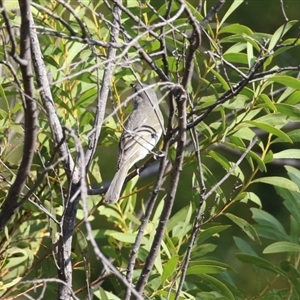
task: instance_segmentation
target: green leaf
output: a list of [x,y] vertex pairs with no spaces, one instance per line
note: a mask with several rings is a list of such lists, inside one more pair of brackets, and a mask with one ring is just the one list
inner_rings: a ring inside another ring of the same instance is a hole
[[21,277],[17,277],[4,284],[1,281],[0,292],[0,297],[1,295],[1,291],[5,290],[15,285],[21,281],[23,277],[19,276]]
[[243,53],[226,53],[223,58],[227,61],[233,63],[239,63],[247,65],[248,60],[247,59],[247,54]]
[[254,227],[259,236],[265,238],[277,241],[291,241],[289,236],[278,231],[274,228],[269,226],[263,225],[254,225]]
[[[264,163],[260,157],[254,152],[253,151],[249,151],[247,155],[246,154],[246,158],[249,163],[251,167],[251,169],[254,169],[254,166],[251,159],[253,159],[257,162],[258,166],[261,171],[266,171],[266,167]],[[246,150],[245,147],[240,147],[232,143],[225,142],[224,144],[225,144],[234,149],[238,149],[240,151],[244,151]]]
[[[290,131],[289,130],[288,135],[293,142],[300,142],[300,131],[299,129],[295,129],[295,130]],[[279,143],[286,142],[280,138],[276,138],[272,143]]]
[[211,69],[211,71],[221,84],[224,90],[227,91],[225,90],[230,90],[230,88],[225,77],[224,79],[221,74],[215,70],[213,69]]
[[286,104],[295,105],[299,103],[300,101],[300,91],[296,91],[292,90],[294,91],[289,97],[286,101]]
[[161,283],[164,284],[167,279],[174,274],[179,258],[180,257],[176,255],[176,256],[171,257],[168,261],[164,266],[163,268],[163,272],[161,278]]
[[299,198],[300,194],[297,192],[292,191],[285,189],[277,187],[275,187],[276,191],[284,200],[284,204],[285,206],[288,210],[294,217],[297,221],[300,227],[300,217]]
[[111,299],[107,297],[109,296],[107,295],[105,290],[101,287],[97,288],[99,289],[100,297],[101,300],[108,300]]
[[250,42],[247,42],[247,55],[248,63],[248,67],[251,68],[255,62],[256,58],[254,56],[253,46],[253,42],[252,41],[248,41]]
[[282,113],[271,113],[273,114],[268,113],[256,119],[255,122],[267,124],[272,126],[276,126],[278,128],[283,126],[286,125],[287,121],[287,117],[286,116],[281,114]]
[[296,90],[300,90],[300,80],[296,78],[290,76],[284,75],[276,75],[272,77],[267,79],[267,81],[280,83],[281,84],[287,87],[290,87],[295,89]]
[[268,47],[268,51],[272,51],[273,49],[279,41],[285,34],[294,24],[298,22],[298,21],[293,20],[283,24],[283,25],[278,28],[272,36]]
[[300,150],[298,149],[288,149],[280,152],[276,153],[273,155],[274,159],[300,159]]
[[275,105],[271,100],[268,95],[264,94],[260,94],[262,95],[259,95],[259,99],[261,99],[267,106],[268,107],[273,111],[276,111],[276,107]]
[[169,220],[167,226],[167,232],[169,232],[179,223],[177,222],[182,222],[186,217],[190,209],[190,205],[189,205],[187,206],[186,206],[172,216]]
[[299,188],[298,187],[295,183],[288,179],[283,177],[272,176],[270,177],[266,177],[258,178],[252,181],[252,183],[264,183],[269,184],[275,186],[281,187],[289,190],[299,192]]
[[191,258],[195,260],[201,258],[211,252],[216,251],[214,250],[218,247],[216,245],[203,243],[198,246],[198,245],[193,248],[193,252],[192,253]]
[[136,234],[128,233],[116,232],[110,231],[106,231],[106,234],[121,242],[129,243],[132,244],[134,243],[136,238]]
[[233,237],[235,243],[239,250],[247,254],[257,256],[256,252],[251,248],[251,246],[242,239],[238,237]]
[[292,143],[292,141],[289,136],[282,131],[278,129],[271,125],[264,123],[262,123],[254,121],[244,121],[247,123],[254,126],[259,128],[265,131],[281,138],[286,142]]
[[225,213],[224,215],[226,216],[237,225],[253,240],[259,243],[261,243],[259,238],[253,226],[251,225],[245,220],[234,215],[229,213]]
[[217,162],[227,171],[231,168],[231,166],[227,158],[226,158],[219,153],[212,150],[210,150],[209,153],[210,156]]
[[245,1],[243,0],[234,0],[230,7],[229,8],[226,12],[221,21],[220,22],[220,28],[222,25],[231,14]]
[[283,275],[281,276],[286,277],[286,274],[279,268],[278,268],[272,264],[267,260],[259,257],[242,253],[237,253],[236,256],[241,262],[249,264],[254,265],[263,269],[273,272],[273,273]]
[[199,244],[201,245],[204,241],[213,236],[216,235],[232,226],[230,225],[217,225],[219,226],[215,226],[202,230],[201,231],[197,238],[197,244]]
[[226,271],[226,268],[225,268],[221,266],[215,266],[202,264],[200,265],[188,267],[186,275],[192,275],[209,274],[217,274]]
[[288,175],[293,182],[297,184],[300,189],[300,171],[298,169],[291,166],[285,166],[285,168],[287,171]]
[[222,295],[226,297],[227,300],[235,300],[235,298],[227,286],[221,281],[211,276],[206,274],[203,274],[199,275],[198,273],[198,276],[212,284],[217,288]]
[[260,207],[261,209],[262,205],[260,198],[254,193],[252,192],[244,192],[240,194],[236,197],[236,200],[240,200],[240,202],[244,203],[248,203],[248,201],[250,201],[254,203]]
[[230,33],[241,34],[241,35],[245,34],[250,36],[254,34],[253,33],[251,29],[243,25],[236,23],[235,24],[231,24],[227,26],[224,26],[219,32],[219,34],[224,33]]
[[270,149],[265,156],[263,162],[266,164],[272,162],[274,159],[273,153]]
[[252,217],[258,224],[268,226],[285,235],[286,235],[285,229],[284,228],[280,222],[277,219],[267,212],[260,209],[255,208],[251,208],[252,216]]
[[295,252],[299,253],[300,251],[300,245],[298,244],[293,243],[289,242],[276,242],[266,247],[263,252],[265,254],[273,253],[290,252]]
[[300,109],[295,106],[296,105],[292,105],[281,103],[276,103],[275,106],[277,110],[277,111],[286,116],[293,117],[295,117],[299,122],[300,116]]

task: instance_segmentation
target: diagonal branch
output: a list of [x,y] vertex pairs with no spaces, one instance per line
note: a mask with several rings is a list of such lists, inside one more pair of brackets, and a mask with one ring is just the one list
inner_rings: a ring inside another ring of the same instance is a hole
[[[86,168],[87,170],[92,160],[95,153],[101,131],[102,125],[104,120],[106,105],[111,83],[111,80],[115,66],[116,49],[111,46],[108,52],[107,63],[105,68],[101,87],[98,94],[98,99],[96,107],[96,112],[95,119],[93,127],[93,131],[89,138],[89,143],[85,158],[86,162]],[[115,43],[117,42],[120,30],[120,25],[121,11],[118,6],[114,6],[113,13],[114,18],[111,31],[111,42]],[[120,0],[115,2],[121,2]]]

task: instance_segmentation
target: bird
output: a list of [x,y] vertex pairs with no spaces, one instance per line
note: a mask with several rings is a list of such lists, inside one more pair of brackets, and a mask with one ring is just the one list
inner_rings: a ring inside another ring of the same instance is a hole
[[141,83],[137,83],[132,86],[134,92],[132,102],[133,100],[133,110],[125,122],[124,127],[119,144],[119,151],[117,165],[117,170],[107,191],[104,198],[104,202],[108,204],[115,203],[119,200],[120,194],[129,169],[139,161],[146,157],[159,141],[163,131],[163,116],[159,107],[159,102],[155,92],[152,88],[145,84]]

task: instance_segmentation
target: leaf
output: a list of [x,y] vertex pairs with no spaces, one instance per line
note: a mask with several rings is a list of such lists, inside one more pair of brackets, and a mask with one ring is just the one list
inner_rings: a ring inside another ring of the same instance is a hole
[[254,227],[259,236],[265,238],[277,241],[291,241],[289,236],[278,231],[274,228],[269,226],[263,225],[254,225]]
[[257,122],[267,124],[273,126],[277,126],[275,127],[279,128],[283,126],[286,125],[287,121],[288,118],[280,113],[273,113],[271,114],[266,114],[256,119],[255,122]]
[[286,116],[293,117],[295,117],[299,122],[300,116],[300,109],[295,106],[296,105],[292,105],[281,103],[276,103],[275,106],[277,110],[277,111]]
[[254,193],[252,192],[244,192],[237,196],[236,200],[238,200],[243,203],[248,203],[248,201],[250,201],[254,203],[260,207],[261,209],[262,205],[260,198]]
[[221,266],[217,266],[201,264],[201,265],[194,266],[188,267],[186,275],[192,275],[209,274],[217,274],[226,271],[226,268],[225,268]]
[[272,36],[268,47],[268,51],[272,51],[276,45],[279,41],[285,34],[294,24],[298,22],[298,21],[293,20],[283,24],[283,25],[278,28]]
[[215,250],[217,247],[218,246],[211,244],[207,244],[203,243],[198,246],[194,247],[193,250],[191,257],[191,258],[195,260],[201,258],[207,254],[208,253],[215,251]]
[[[289,130],[288,135],[293,142],[300,142],[300,131],[299,129],[295,129],[295,130],[290,131]],[[276,138],[272,143],[279,143],[286,142],[280,138]]]
[[107,297],[109,296],[107,295],[105,290],[101,287],[97,288],[99,289],[100,297],[101,300],[108,300],[111,299]]
[[[257,162],[258,166],[261,171],[266,171],[266,167],[264,163],[260,157],[254,152],[253,151],[249,151],[247,155],[246,154],[246,158],[249,163],[251,167],[251,169],[254,169],[254,166],[251,159],[253,159]],[[234,148],[232,149],[237,149],[242,152],[246,150],[245,147],[240,147],[236,145],[233,143],[226,142],[223,144],[229,145],[227,146]]]
[[289,242],[276,242],[266,247],[263,252],[265,254],[273,253],[290,252],[295,252],[299,253],[300,251],[300,245],[298,244],[293,243]]
[[234,0],[230,7],[229,8],[226,12],[221,21],[220,22],[220,28],[222,25],[231,14],[245,1],[241,0]]
[[229,213],[225,213],[224,215],[226,216],[237,225],[253,240],[259,243],[261,243],[259,238],[253,226],[251,225],[245,220],[234,215]]
[[242,239],[238,237],[233,236],[235,237],[233,237],[235,243],[239,250],[250,255],[252,255],[257,256],[256,252],[251,248],[251,246]]
[[289,149],[273,154],[274,159],[300,159],[300,150],[298,149]]
[[213,236],[231,227],[231,225],[217,225],[219,226],[214,226],[203,230],[201,231],[197,238],[197,244],[201,245],[204,241]]
[[214,285],[219,291],[222,295],[226,297],[227,300],[235,300],[235,298],[227,286],[221,281],[209,275],[205,274],[200,274],[202,275],[197,275],[200,277],[206,281],[207,281]]
[[223,59],[229,62],[235,63],[239,63],[247,65],[248,60],[247,59],[247,54],[243,53],[225,53]]
[[286,142],[292,143],[292,141],[289,136],[282,131],[276,128],[275,127],[265,123],[262,123],[254,121],[244,121],[247,123],[254,126],[259,128],[265,131],[281,138]]
[[253,49],[253,45],[252,41],[248,42],[247,43],[247,55],[248,63],[248,67],[251,68],[255,62],[256,58],[255,60]]
[[180,257],[176,255],[176,256],[171,257],[168,261],[164,266],[163,271],[161,278],[161,283],[164,284],[167,279],[173,274],[176,268],[179,258]]
[[267,79],[267,81],[280,83],[281,84],[287,87],[290,87],[296,90],[300,90],[300,80],[296,78],[290,76],[284,75],[276,75],[272,77]]
[[277,193],[285,200],[284,203],[285,206],[288,210],[294,217],[297,221],[300,227],[300,217],[299,198],[299,193],[285,189],[277,187],[275,187]]
[[231,267],[231,266],[227,264],[216,260],[206,259],[199,259],[201,260],[191,261],[190,262],[190,267],[196,266],[200,267],[204,265],[208,266],[208,265],[212,266],[221,267],[224,269],[232,271],[234,271]]
[[109,234],[110,237],[112,237],[117,240],[121,242],[129,243],[132,244],[134,243],[136,238],[136,234],[128,233],[117,232],[107,231],[106,234]]
[[249,36],[253,35],[253,34],[252,30],[248,27],[237,23],[233,24],[231,24],[227,26],[224,26],[219,32],[219,34],[223,33],[227,33],[244,34],[249,35]]
[[219,153],[212,150],[210,150],[209,153],[210,156],[217,162],[227,171],[231,168],[231,166],[227,158],[226,158]]
[[260,98],[269,108],[270,109],[273,111],[276,111],[276,107],[275,105],[271,100],[268,95],[264,94],[260,94],[259,96],[259,100]]
[[283,277],[287,277],[285,273],[279,268],[278,268],[272,264],[267,260],[260,257],[242,253],[239,253],[235,255],[241,262],[249,264],[254,265],[263,269],[273,272],[273,273],[282,275]]
[[215,70],[213,69],[211,69],[211,71],[221,84],[224,90],[227,91],[225,90],[230,90],[230,88],[225,77],[224,79],[221,74]]
[[297,184],[300,189],[300,171],[297,169],[291,166],[285,166],[285,168],[287,171],[288,175],[293,182]]
[[293,93],[289,97],[286,102],[286,104],[295,105],[299,103],[300,101],[300,91],[294,91],[293,89]]
[[272,176],[270,177],[266,177],[258,178],[252,181],[252,183],[264,183],[269,184],[275,186],[281,187],[289,190],[299,192],[299,188],[298,187],[295,183],[288,179],[283,177]]
[[258,224],[268,226],[285,235],[286,235],[285,229],[284,228],[280,222],[277,219],[267,212],[260,209],[255,208],[251,208],[252,216],[252,217]]
[[179,223],[177,222],[182,222],[184,220],[190,209],[190,205],[186,206],[179,211],[174,214],[169,220],[167,226],[167,232],[169,232]]

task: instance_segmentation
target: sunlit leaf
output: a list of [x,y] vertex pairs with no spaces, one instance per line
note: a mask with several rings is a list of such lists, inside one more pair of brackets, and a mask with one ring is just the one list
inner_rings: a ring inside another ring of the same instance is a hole
[[179,256],[173,256],[164,264],[163,271],[161,278],[161,281],[163,285],[167,279],[174,273],[179,259]]
[[258,178],[252,181],[252,183],[264,183],[280,187],[285,188],[289,190],[299,192],[299,188],[295,183],[288,179],[283,177],[271,176],[273,177],[264,177]]
[[292,20],[294,21],[290,21],[279,27],[272,36],[272,37],[269,44],[268,49],[269,51],[273,50],[273,49],[275,46],[285,34],[294,24],[298,22],[299,21]]
[[276,128],[275,127],[265,123],[262,123],[254,121],[246,121],[246,122],[263,130],[269,133],[274,134],[274,135],[279,137],[283,139],[284,141],[292,143],[292,141],[287,134],[280,130]]
[[226,12],[221,21],[220,22],[220,26],[222,26],[222,25],[231,14],[245,1],[243,0],[234,0],[230,7],[229,8]]
[[243,34],[252,35],[253,33],[251,29],[243,25],[239,24],[235,23],[237,24],[231,24],[223,27],[219,32],[219,34],[224,33],[230,33]]
[[274,159],[300,159],[300,149],[287,149],[282,151],[281,151],[277,153],[274,153]]
[[276,75],[268,79],[267,80],[267,81],[280,83],[281,84],[285,86],[293,88],[297,90],[300,90],[300,80],[296,78],[290,76],[284,75]]

